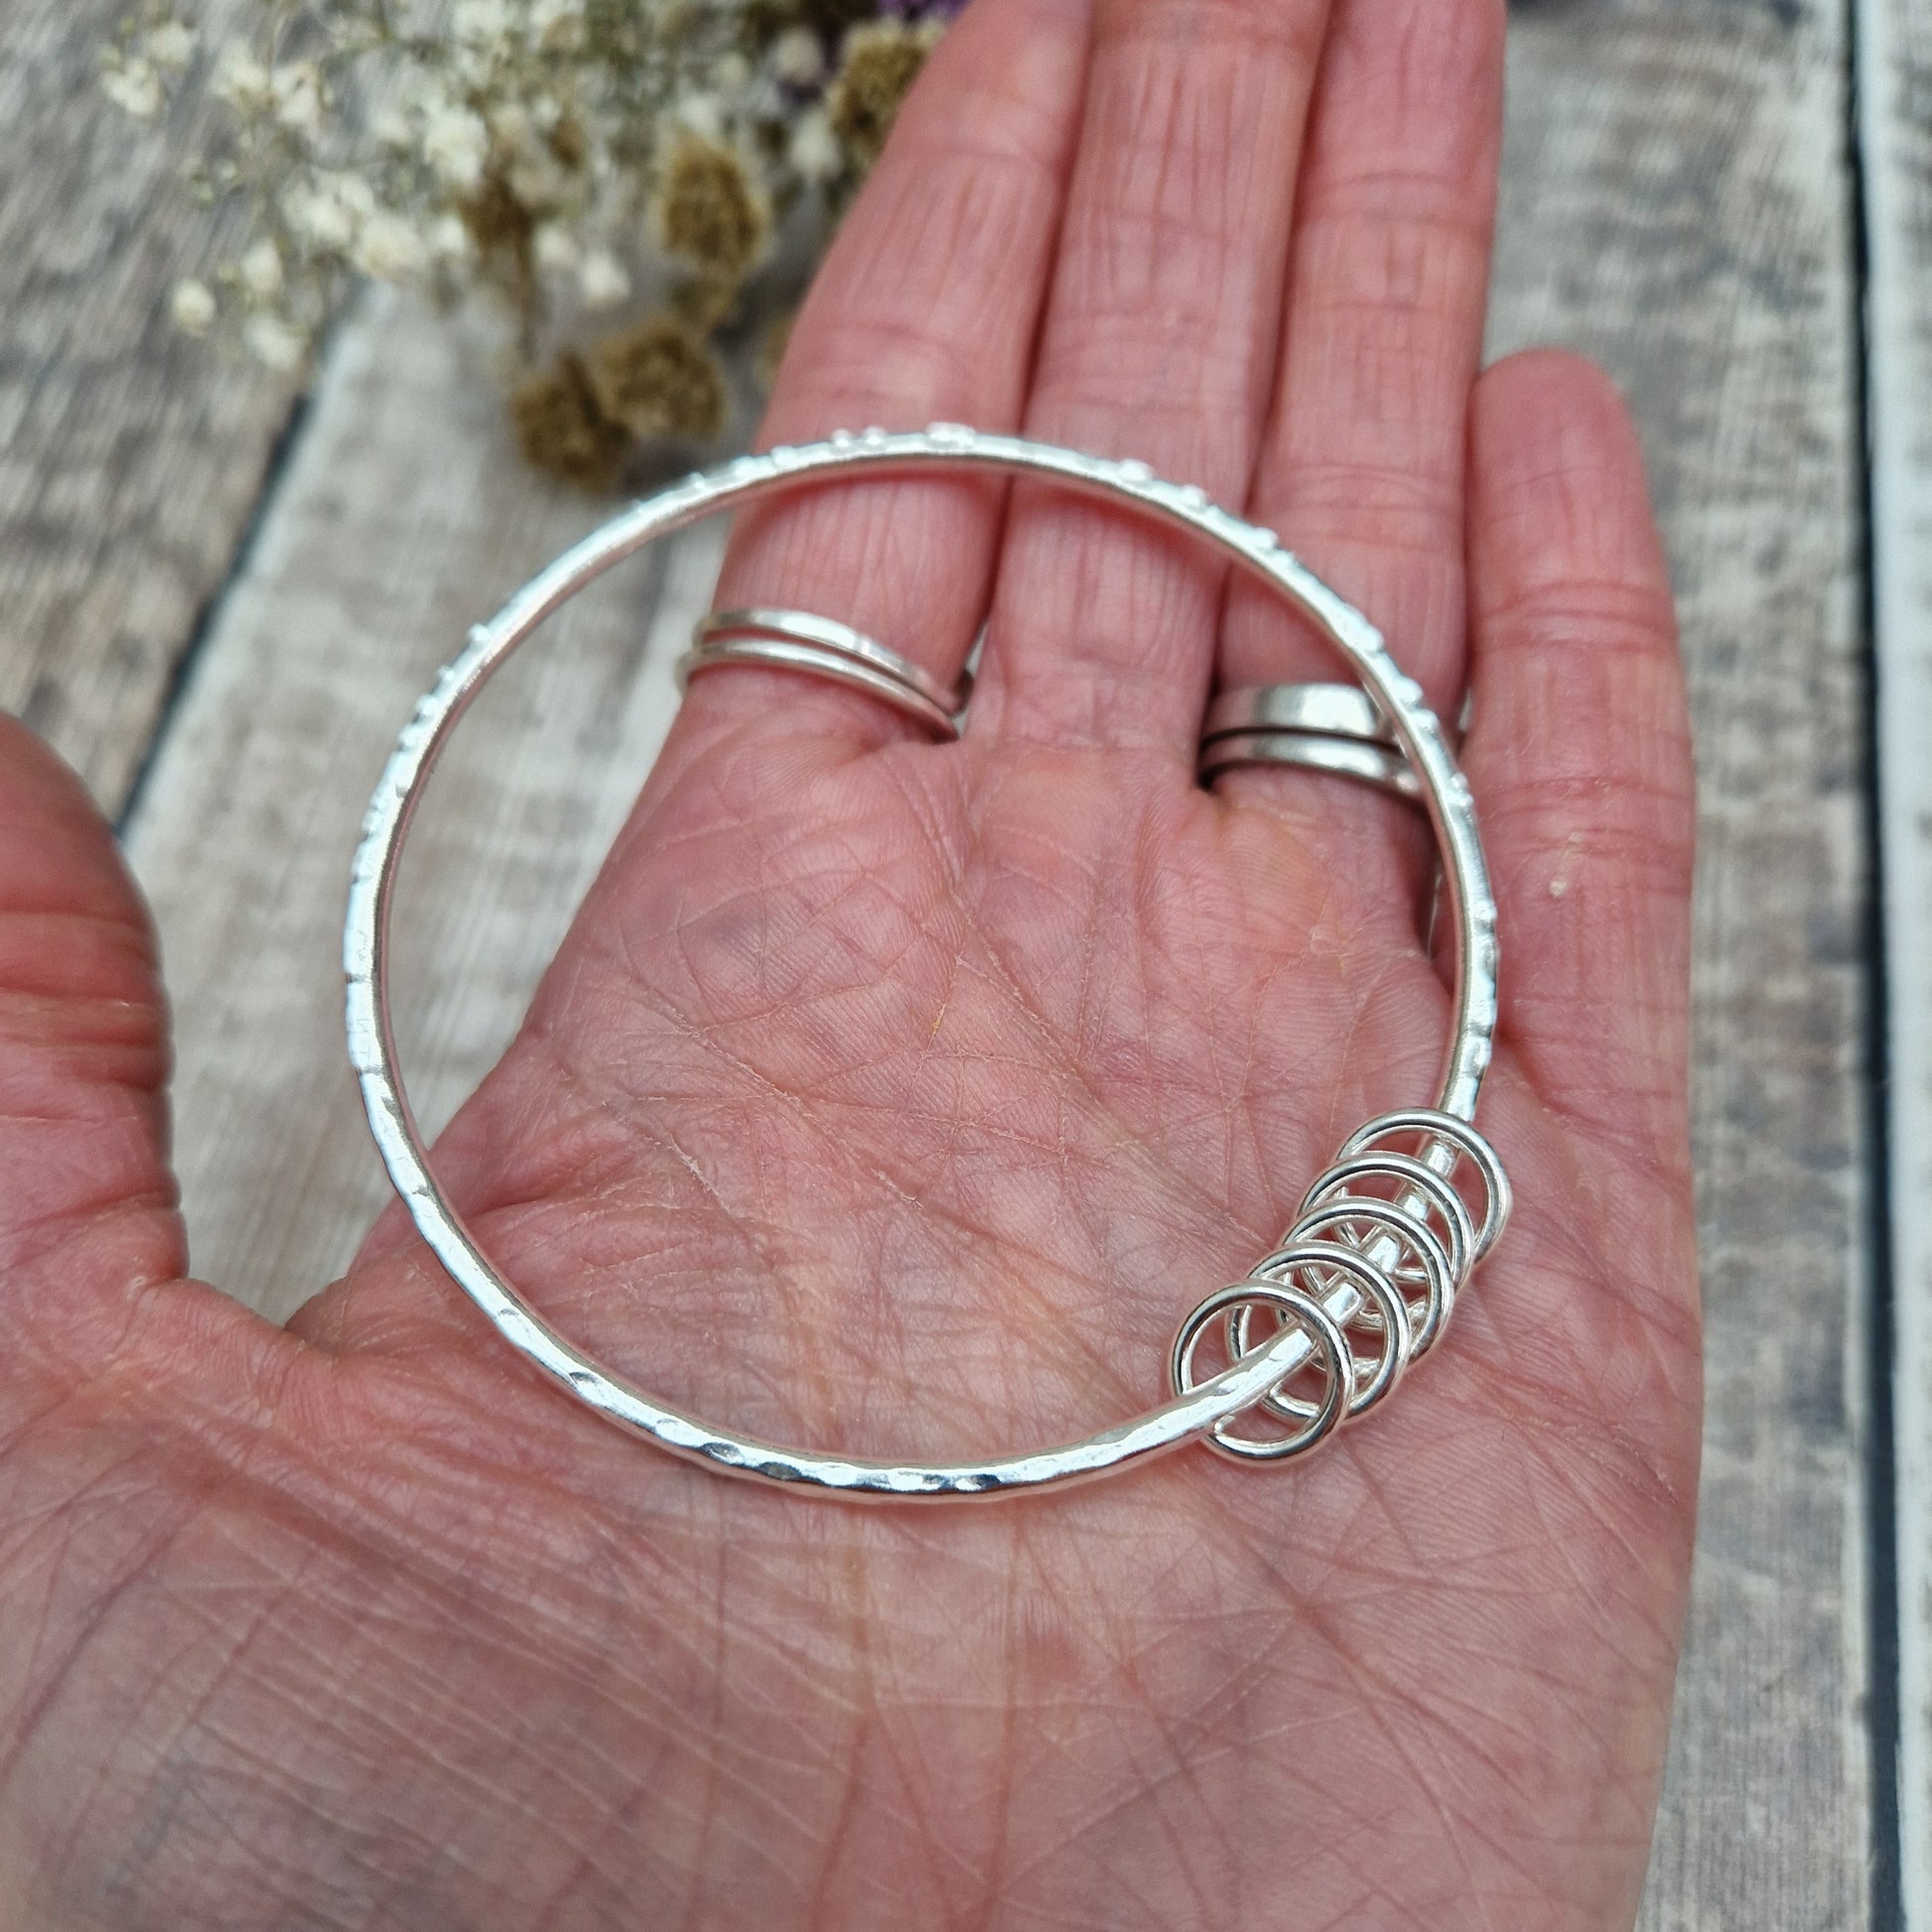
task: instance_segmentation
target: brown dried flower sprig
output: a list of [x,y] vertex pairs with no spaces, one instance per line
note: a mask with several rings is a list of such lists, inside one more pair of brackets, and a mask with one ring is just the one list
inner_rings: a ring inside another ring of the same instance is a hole
[[181,281],[172,297],[174,320],[186,333],[230,335],[271,367],[300,370],[346,282],[358,276],[415,289],[445,309],[486,300],[507,318],[513,364],[511,412],[524,453],[537,467],[599,489],[617,483],[641,447],[717,439],[733,413],[727,358],[762,377],[800,280],[868,168],[956,0],[884,7],[876,0],[261,0],[258,32],[213,49],[161,1],[126,23],[103,57],[102,87],[131,116],[154,119],[189,76],[201,76],[225,109],[215,145],[192,164],[190,182],[206,204],[240,202],[249,213],[247,243],[209,278]]

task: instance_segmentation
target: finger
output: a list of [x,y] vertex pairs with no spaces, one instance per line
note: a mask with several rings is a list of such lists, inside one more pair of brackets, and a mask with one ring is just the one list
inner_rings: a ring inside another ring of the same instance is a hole
[[[1281,364],[1249,514],[1274,529],[1327,582],[1369,616],[1438,707],[1451,713],[1460,702],[1464,632],[1463,502],[1467,409],[1481,351],[1500,143],[1505,17],[1502,0],[1337,0],[1321,69],[1301,184]],[[1244,582],[1230,586],[1218,677],[1227,686],[1346,676],[1335,654],[1280,604]],[[1398,807],[1333,782],[1275,768],[1230,772],[1218,782],[1220,795],[1289,816],[1319,840],[1345,839],[1358,857],[1364,837],[1388,848],[1388,829],[1406,825]],[[1408,917],[1408,894],[1390,895]]]
[[[167,1022],[148,916],[104,823],[76,777],[25,728],[0,713],[0,1445],[87,1377],[98,1377],[131,1340],[132,1316],[154,1285],[176,1281],[186,1268],[186,1242],[166,1154]],[[207,1290],[193,1290],[201,1302],[245,1322],[254,1318]]]
[[[1298,155],[1327,0],[1109,0],[1098,9],[1082,130],[1027,423],[1029,434],[1100,455],[1137,457],[1171,480],[1197,483],[1222,502],[1245,496],[1272,371]],[[1099,507],[1032,490],[1017,494],[977,701],[990,731],[1056,744],[1153,743],[1191,761],[1221,573],[1211,561]]]
[[[845,220],[794,326],[760,438],[761,446],[817,438],[839,428],[912,428],[947,419],[995,429],[1018,425],[1078,113],[1087,29],[1085,0],[978,0],[945,36],[906,100],[886,150]],[[964,480],[857,483],[748,511],[736,533],[718,588],[720,609],[763,604],[799,609],[851,622],[948,681],[958,672],[984,612],[1002,498],[998,486]],[[834,733],[887,735],[905,729],[878,702],[811,680],[742,666],[695,681],[686,711],[697,730],[782,711],[788,733],[800,730],[802,706]]]
[[1470,454],[1470,602],[1475,712],[1465,759],[1501,905],[1503,1037],[1541,1095],[1596,1138],[1645,1151],[1678,1149],[1683,1137],[1694,790],[1685,700],[1666,569],[1648,504],[1637,437],[1605,376],[1578,357],[1541,351],[1512,357],[1485,373],[1476,388]]

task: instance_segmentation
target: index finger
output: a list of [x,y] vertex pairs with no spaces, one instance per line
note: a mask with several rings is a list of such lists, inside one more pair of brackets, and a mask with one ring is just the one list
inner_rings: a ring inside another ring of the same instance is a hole
[[[917,428],[941,419],[1001,430],[1019,424],[1079,114],[1088,34],[1086,0],[978,0],[947,33],[907,97],[884,154],[846,218],[795,324],[759,439],[760,447],[820,437],[838,428]],[[984,609],[999,531],[1001,487],[981,479],[859,482],[748,512],[735,533],[719,587],[719,607],[790,606],[851,623],[949,682],[961,667]],[[743,665],[729,675],[694,680],[679,737],[689,741],[782,710],[787,734],[818,728],[860,742],[905,729],[877,701],[817,680]]]

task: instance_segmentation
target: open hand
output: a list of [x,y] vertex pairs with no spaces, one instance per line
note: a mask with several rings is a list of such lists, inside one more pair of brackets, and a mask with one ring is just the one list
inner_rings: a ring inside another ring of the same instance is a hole
[[[486,1329],[396,1212],[285,1332],[192,1281],[166,1158],[165,1014],[140,901],[78,786],[17,727],[0,728],[0,1928],[1177,1927],[1627,1926],[1644,1870],[1689,1566],[1700,1393],[1684,1108],[1690,774],[1668,595],[1632,433],[1602,377],[1567,356],[1517,356],[1477,377],[1499,127],[1502,0],[975,0],[929,65],[796,326],[766,435],[953,419],[1133,457],[1272,526],[1377,622],[1447,716],[1475,693],[1465,757],[1501,900],[1502,1030],[1480,1119],[1516,1181],[1518,1214],[1437,1349],[1386,1407],[1304,1463],[1237,1468],[1197,1449],[1066,1496],[865,1509],[733,1484],[628,1441],[537,1379]],[[445,1137],[438,1167],[490,1252],[561,1329],[664,1398],[771,1439],[931,1459],[1061,1441],[1149,1407],[1178,1317],[1267,1249],[1347,1131],[1433,1093],[1449,999],[1420,939],[1428,847],[1414,813],[1337,779],[1272,769],[1195,785],[1193,754],[1210,685],[1341,674],[1277,606],[1104,507],[965,480],[859,483],[745,518],[719,596],[842,617],[949,677],[989,612],[986,657],[963,742],[939,747],[872,699],[742,666],[703,677],[511,1050]]]

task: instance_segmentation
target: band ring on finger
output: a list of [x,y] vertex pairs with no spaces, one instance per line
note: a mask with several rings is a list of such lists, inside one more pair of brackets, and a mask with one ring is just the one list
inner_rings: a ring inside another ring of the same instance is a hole
[[1214,696],[1203,723],[1197,769],[1199,781],[1208,787],[1225,771],[1243,766],[1290,765],[1360,780],[1417,806],[1425,804],[1425,787],[1373,699],[1359,686],[1336,683],[1292,682],[1224,688]]
[[919,665],[849,624],[811,613],[771,608],[748,608],[712,613],[694,626],[691,647],[674,666],[679,688],[685,690],[694,675],[727,664],[753,664],[816,675],[869,693],[907,715],[943,740],[956,740],[971,685],[971,672],[963,672],[954,686],[946,688]]

